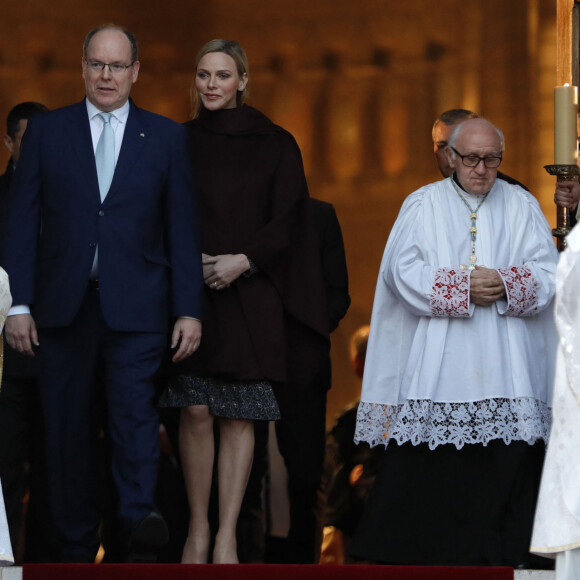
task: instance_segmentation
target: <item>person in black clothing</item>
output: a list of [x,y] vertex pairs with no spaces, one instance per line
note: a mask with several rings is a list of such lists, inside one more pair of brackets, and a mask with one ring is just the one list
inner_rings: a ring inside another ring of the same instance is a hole
[[[0,473],[13,552],[18,563],[23,557],[26,562],[51,561],[51,534],[48,514],[46,509],[45,465],[42,441],[42,421],[38,397],[36,360],[18,353],[5,342],[4,349],[4,367],[2,385],[0,393]],[[13,107],[8,114],[4,143],[11,155],[4,174],[0,176],[0,234],[3,230],[6,208],[11,182],[19,160],[21,141],[30,117],[49,111],[46,106],[37,102],[22,102]],[[20,545],[23,523],[24,507],[23,503],[27,487],[31,490],[28,503],[25,548]]]
[[28,124],[28,119],[37,114],[49,111],[46,106],[40,103],[34,102],[22,102],[11,109],[7,117],[6,126],[6,133],[4,136],[4,143],[11,155],[4,174],[0,176],[0,207],[3,219],[5,213],[4,208],[10,186],[20,155],[20,151],[21,141]]
[[[325,462],[325,503],[323,515],[324,530],[320,564],[353,563],[348,554],[352,538],[361,516],[370,491],[374,483],[378,462],[384,453],[384,449],[380,446],[372,448],[367,444],[357,445],[354,441],[356,418],[359,403],[357,401],[347,406],[340,414],[327,436],[327,450]],[[365,325],[358,328],[350,338],[350,360],[354,373],[362,381],[370,326]]]
[[[278,446],[288,473],[288,490],[290,514],[290,525],[287,540],[278,560],[287,563],[318,563],[322,532],[319,510],[319,497],[326,444],[326,410],[327,394],[331,386],[331,360],[327,353],[320,372],[313,380],[296,385],[296,389],[285,391],[290,396],[279,398],[282,419],[275,424]],[[334,331],[346,313],[350,304],[347,268],[342,234],[334,208],[331,204],[315,199],[310,199],[316,228],[325,286],[329,331]]]
[[[238,541],[240,560],[246,563],[258,562],[277,563],[318,563],[322,531],[319,500],[326,443],[326,404],[328,391],[331,387],[331,362],[329,353],[324,353],[320,372],[310,381],[293,385],[285,396],[277,391],[282,418],[275,423],[277,444],[287,470],[287,488],[290,518],[287,538],[268,537],[265,543],[264,516],[262,508],[262,486],[264,476],[268,469],[268,422],[255,421],[255,445],[254,462],[242,508],[238,530]],[[346,257],[341,229],[333,204],[310,197],[310,207],[314,221],[324,282],[329,330],[333,333],[348,310],[350,303]]]

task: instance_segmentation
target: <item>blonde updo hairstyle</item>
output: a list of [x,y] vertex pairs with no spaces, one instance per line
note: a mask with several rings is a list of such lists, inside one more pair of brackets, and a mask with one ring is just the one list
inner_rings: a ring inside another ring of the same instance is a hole
[[[231,57],[234,61],[240,79],[245,73],[248,79],[243,90],[237,92],[236,99],[236,106],[241,106],[249,94],[249,66],[247,56],[243,48],[238,42],[224,39],[214,39],[205,44],[197,53],[195,61],[195,74],[197,74],[197,69],[201,60],[206,54],[216,52],[221,52]],[[203,105],[198,97],[194,78],[190,90],[190,94],[193,116],[194,118],[198,117],[203,107]]]

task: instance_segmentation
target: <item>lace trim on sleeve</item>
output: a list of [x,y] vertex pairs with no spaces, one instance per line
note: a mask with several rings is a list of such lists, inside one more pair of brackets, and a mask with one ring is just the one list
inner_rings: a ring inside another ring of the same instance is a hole
[[7,273],[0,267],[0,331],[1,333],[6,319],[6,317],[12,303],[12,299],[9,286],[8,277]]
[[523,266],[513,266],[509,267],[498,268],[498,271],[503,280],[506,290],[508,305],[505,315],[517,317],[530,316],[537,314],[538,310],[538,301],[537,294],[538,284],[529,267]]
[[551,413],[547,403],[528,397],[514,399],[494,398],[471,402],[434,402],[430,400],[409,400],[397,406],[363,402],[359,404],[354,441],[358,443],[364,441],[373,446],[381,444],[386,447],[391,438],[401,444],[409,441],[414,445],[427,442],[432,450],[439,445],[452,443],[460,450],[465,444],[487,444],[490,440],[501,439],[507,444],[515,440],[522,440],[531,444],[540,439],[547,442],[551,424]]
[[430,305],[432,316],[437,317],[443,317],[464,318],[469,317],[469,272],[450,268],[440,268],[435,271],[431,292],[430,301]]

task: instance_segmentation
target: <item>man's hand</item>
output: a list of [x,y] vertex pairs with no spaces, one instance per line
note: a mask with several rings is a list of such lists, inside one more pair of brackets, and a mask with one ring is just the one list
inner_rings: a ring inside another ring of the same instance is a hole
[[185,317],[181,317],[176,320],[173,331],[171,341],[171,349],[176,348],[179,344],[179,348],[172,358],[173,363],[179,362],[191,356],[198,348],[200,343],[202,332],[202,326],[201,321]]
[[554,199],[556,205],[574,210],[577,206],[580,198],[580,184],[575,181],[567,181],[563,182],[557,182]]
[[481,306],[490,306],[499,299],[505,296],[505,288],[502,279],[499,274],[495,269],[491,269],[479,266],[475,266],[471,273],[470,280],[470,299],[473,304]]
[[17,351],[28,356],[35,356],[33,346],[39,346],[37,331],[33,317],[29,314],[15,314],[17,315],[8,316],[5,323],[5,333],[8,344]]

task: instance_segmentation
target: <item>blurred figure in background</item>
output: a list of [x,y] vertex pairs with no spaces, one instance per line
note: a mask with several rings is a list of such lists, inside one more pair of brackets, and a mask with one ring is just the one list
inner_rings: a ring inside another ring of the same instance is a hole
[[[318,561],[321,541],[321,484],[326,443],[326,411],[327,395],[332,383],[330,352],[321,352],[320,372],[307,383],[297,383],[280,399],[281,419],[273,426],[261,421],[255,422],[256,443],[253,467],[242,509],[238,534],[245,562],[290,563],[314,563]],[[310,197],[311,206],[323,275],[329,329],[331,333],[336,329],[349,308],[350,302],[347,266],[342,231],[333,204]],[[262,508],[263,498],[267,499],[265,513]]]
[[[354,440],[358,402],[348,406],[341,414],[328,434],[327,445],[325,484],[326,501],[323,519],[324,527],[320,564],[336,564],[349,563],[348,550],[374,480],[378,460],[384,452],[382,447],[371,448],[368,444],[355,445]],[[353,333],[350,343],[350,359],[353,370],[358,379],[362,380],[370,326],[364,325]]]
[[[43,440],[43,422],[38,391],[36,359],[24,356],[4,341],[4,365],[2,387],[0,394],[0,471],[13,551],[17,563],[54,561],[56,557],[56,546],[47,506],[46,467]],[[47,107],[41,103],[28,101],[17,104],[10,111],[7,117],[4,143],[11,155],[5,172],[0,178],[0,254],[10,187],[20,158],[20,146],[30,118],[48,111]],[[30,491],[26,508],[24,504],[27,489]],[[26,526],[23,525],[26,511]],[[22,544],[23,533],[26,539]]]

